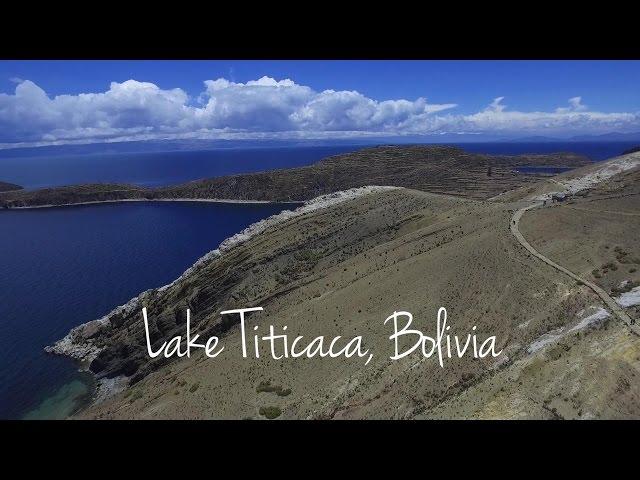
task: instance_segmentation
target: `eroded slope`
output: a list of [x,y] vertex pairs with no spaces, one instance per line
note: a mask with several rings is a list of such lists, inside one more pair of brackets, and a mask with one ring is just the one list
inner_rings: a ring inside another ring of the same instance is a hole
[[[283,418],[413,418],[427,413],[528,354],[527,347],[543,333],[573,320],[594,299],[590,293],[547,266],[534,262],[509,233],[510,205],[472,201],[402,189],[368,195],[291,220],[276,229],[269,230],[204,265],[187,278],[164,291],[148,293],[142,300],[154,322],[154,337],[158,342],[184,326],[184,310],[190,307],[199,332],[222,332],[226,351],[214,360],[201,355],[165,365],[145,360],[140,312],[136,309],[115,322],[115,327],[99,332],[96,343],[106,347],[91,367],[100,376],[128,375],[132,387],[82,414],[93,418],[264,418],[276,406]],[[366,367],[360,359],[242,359],[238,322],[222,323],[219,310],[257,305],[266,308],[251,321],[258,325],[288,326],[289,335],[363,336],[375,357]],[[392,352],[389,326],[382,323],[395,309],[413,312],[416,327],[435,335],[435,314],[441,305],[448,309],[451,328],[463,337],[475,324],[480,335],[496,335],[503,356],[481,360],[466,357],[451,360],[442,369],[435,359],[412,355],[397,361],[388,360]]]

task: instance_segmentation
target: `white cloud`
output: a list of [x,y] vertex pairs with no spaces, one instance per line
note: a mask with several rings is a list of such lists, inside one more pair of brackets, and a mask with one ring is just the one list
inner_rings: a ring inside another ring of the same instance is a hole
[[501,103],[505,98],[504,97],[496,97],[486,109],[486,111],[497,112],[501,112],[507,107]]
[[535,111],[531,112],[509,111],[503,101],[505,97],[497,97],[484,111],[452,119],[452,128],[474,132],[491,133],[500,133],[564,135],[575,134],[635,131],[640,130],[640,113],[606,113],[590,111],[582,102],[581,96],[568,99],[569,106],[557,108],[552,112],[545,112]]
[[122,83],[112,82],[106,92],[51,96],[30,80],[16,79],[15,94],[0,94],[0,145],[5,147],[50,144],[172,138],[342,138],[354,136],[461,133],[518,135],[529,134],[574,134],[640,130],[640,117],[638,113],[606,113],[590,111],[579,96],[568,99],[568,105],[549,112],[524,112],[508,110],[504,97],[495,98],[484,110],[468,115],[450,112],[458,105],[453,103],[431,104],[421,97],[414,100],[400,99],[377,101],[356,91],[316,90],[287,79],[278,80],[266,76],[240,84],[223,78],[204,81],[204,91],[195,99],[179,88],[165,90],[152,83],[129,80]]
[[141,129],[161,132],[178,130],[185,127],[182,123],[185,119],[188,111],[186,93],[180,89],[162,90],[153,84],[131,80],[121,83],[113,82],[105,93],[72,95],[61,95],[51,99],[41,88],[31,81],[25,80],[17,85],[14,95],[0,94],[0,142],[22,142],[73,139],[91,137],[101,138],[124,132],[131,132]]
[[565,113],[575,111],[587,111],[588,107],[582,104],[582,98],[579,96],[573,97],[568,100],[569,107],[560,107],[556,109],[556,113]]

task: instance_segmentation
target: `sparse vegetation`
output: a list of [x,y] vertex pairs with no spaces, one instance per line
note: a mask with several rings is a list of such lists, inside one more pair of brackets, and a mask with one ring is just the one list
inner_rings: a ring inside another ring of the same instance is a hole
[[279,396],[283,397],[291,394],[291,388],[282,389],[284,388],[281,386],[277,386],[271,385],[270,380],[265,382],[261,382],[256,389],[257,393],[265,392],[270,393],[275,393]]
[[190,387],[189,392],[193,393],[194,392],[198,389],[200,385],[199,382],[196,382]]
[[269,406],[267,407],[261,407],[259,411],[260,414],[268,419],[274,419],[279,417],[282,413],[281,409],[279,407],[275,406]]
[[611,288],[612,295],[613,294],[620,294],[625,293],[630,291],[634,288],[638,286],[640,286],[640,282],[636,281],[626,281],[623,286],[615,287]]
[[294,254],[294,258],[300,261],[312,263],[317,263],[323,256],[322,252],[311,249],[306,249],[297,252]]
[[622,247],[617,246],[614,250],[615,252],[617,261],[622,264],[640,264],[640,258],[636,257],[630,257],[630,253],[621,248]]

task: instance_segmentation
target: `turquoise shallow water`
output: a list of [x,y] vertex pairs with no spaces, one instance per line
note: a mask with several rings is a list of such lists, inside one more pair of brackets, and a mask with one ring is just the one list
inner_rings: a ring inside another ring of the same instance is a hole
[[58,418],[68,416],[83,400],[91,383],[69,359],[46,354],[42,349],[65,335],[74,326],[100,317],[145,290],[169,283],[181,274],[205,253],[217,247],[221,241],[252,223],[293,206],[269,204],[166,203],[142,202],[17,211],[0,211],[0,379],[0,418]]
[[[22,418],[26,420],[48,420],[52,419],[59,420],[65,419],[74,413],[81,407],[89,403],[93,390],[93,383],[91,378],[77,378],[63,385],[54,393],[44,398],[41,403],[31,410],[25,413]],[[77,376],[82,377],[82,373]]]

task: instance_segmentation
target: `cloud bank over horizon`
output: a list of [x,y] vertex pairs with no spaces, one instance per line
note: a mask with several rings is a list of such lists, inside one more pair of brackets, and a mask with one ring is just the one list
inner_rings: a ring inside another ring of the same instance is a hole
[[508,109],[504,97],[496,97],[482,110],[469,114],[455,113],[459,107],[456,103],[435,104],[420,96],[416,100],[398,99],[378,101],[356,91],[316,90],[288,79],[277,80],[266,75],[256,80],[238,83],[222,78],[204,81],[204,90],[196,97],[192,97],[180,88],[164,90],[153,83],[130,80],[121,83],[113,82],[105,92],[50,97],[43,89],[30,80],[12,79],[16,84],[14,94],[0,93],[0,148],[47,145],[142,140],[185,139],[335,139],[419,135],[466,134],[512,137],[537,135],[564,136],[618,132],[624,133],[640,131],[640,112],[592,112],[580,96],[568,99],[567,104],[549,112],[537,111],[522,112]]

